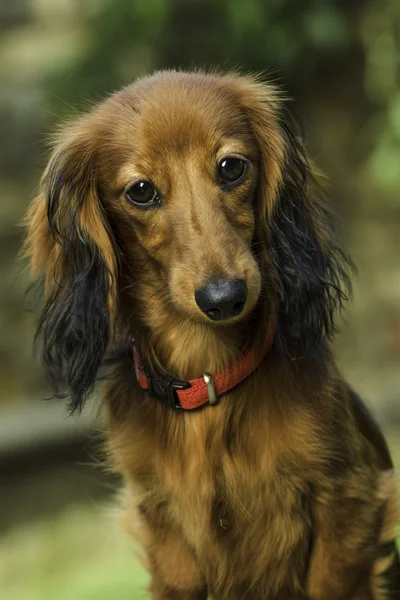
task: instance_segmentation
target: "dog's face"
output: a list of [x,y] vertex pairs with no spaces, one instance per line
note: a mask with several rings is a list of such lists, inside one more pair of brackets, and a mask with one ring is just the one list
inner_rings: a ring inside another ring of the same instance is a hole
[[145,79],[115,95],[61,134],[43,180],[43,194],[34,202],[29,214],[28,250],[35,273],[45,273],[48,300],[39,325],[44,337],[44,359],[66,382],[77,404],[92,386],[112,332],[122,312],[135,314],[135,325],[163,329],[167,320],[173,319],[208,328],[234,327],[263,305],[279,304],[281,339],[317,342],[333,331],[332,310],[342,296],[339,281],[344,272],[341,264],[342,254],[336,248],[324,223],[323,212],[311,193],[312,174],[302,148],[282,116],[282,104],[275,89],[245,77],[164,72]]
[[[260,268],[251,249],[254,241],[255,211],[254,201],[259,169],[259,152],[246,115],[232,95],[216,86],[205,86],[201,78],[165,78],[123,93],[134,109],[124,119],[124,131],[115,133],[111,118],[108,136],[112,144],[121,145],[120,157],[106,183],[109,200],[109,211],[115,215],[115,222],[124,220],[124,226],[120,228],[125,255],[133,256],[133,263],[141,263],[145,276],[138,279],[134,294],[142,307],[152,302],[166,311],[176,311],[182,316],[210,326],[226,325],[243,318],[252,310],[260,294],[261,282]],[[143,310],[144,318],[151,321],[151,311]]]

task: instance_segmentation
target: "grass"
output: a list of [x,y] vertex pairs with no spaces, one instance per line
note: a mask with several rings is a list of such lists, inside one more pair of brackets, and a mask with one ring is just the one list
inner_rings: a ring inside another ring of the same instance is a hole
[[137,554],[137,550],[123,533],[119,531],[117,523],[112,523],[107,512],[86,505],[70,507],[58,515],[10,531],[0,542],[0,598],[12,600],[148,600],[150,596],[146,590],[149,581],[147,573],[141,565]]

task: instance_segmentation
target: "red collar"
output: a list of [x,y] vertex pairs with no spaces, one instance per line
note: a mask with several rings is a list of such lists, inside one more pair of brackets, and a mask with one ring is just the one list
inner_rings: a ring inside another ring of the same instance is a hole
[[150,394],[156,396],[169,406],[189,410],[195,409],[205,404],[215,404],[220,396],[234,388],[251,374],[262,362],[271,348],[276,333],[276,325],[275,320],[267,336],[263,347],[256,353],[250,350],[246,351],[237,361],[225,370],[213,375],[205,373],[202,377],[188,381],[175,380],[172,376],[146,372],[135,343],[133,343],[133,357],[137,381],[142,389],[148,390]]

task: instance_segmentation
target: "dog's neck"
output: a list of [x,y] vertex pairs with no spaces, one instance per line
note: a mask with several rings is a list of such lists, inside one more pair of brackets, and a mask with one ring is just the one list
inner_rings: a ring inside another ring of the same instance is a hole
[[167,372],[180,379],[187,380],[201,377],[204,372],[216,373],[225,369],[240,357],[244,350],[252,347],[256,348],[262,345],[268,328],[268,317],[262,320],[260,314],[254,315],[252,319],[246,322],[224,327],[219,326],[215,327],[201,324],[169,314],[160,327],[154,327],[149,330],[146,339],[139,340],[144,361],[157,370]]

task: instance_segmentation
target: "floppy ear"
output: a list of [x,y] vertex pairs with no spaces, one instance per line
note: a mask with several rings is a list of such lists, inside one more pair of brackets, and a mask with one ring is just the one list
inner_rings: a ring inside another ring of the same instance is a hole
[[37,336],[41,336],[43,360],[58,397],[71,395],[70,406],[72,410],[80,409],[84,401],[92,390],[103,359],[109,337],[114,303],[116,269],[113,243],[106,218],[99,198],[96,176],[94,142],[90,129],[78,123],[73,129],[65,132],[57,144],[42,181],[42,192],[32,203],[27,216],[27,226],[26,253],[30,260],[32,276],[43,276],[46,302],[38,323]]
[[324,202],[321,176],[308,160],[300,137],[296,136],[295,123],[288,114],[282,113],[280,121],[280,126],[285,147],[285,158],[282,170],[282,179],[278,196],[275,203],[270,223],[270,251],[273,258],[276,285],[280,302],[279,322],[281,335],[285,346],[293,354],[302,355],[317,347],[324,339],[332,340],[336,332],[335,317],[337,309],[341,309],[351,290],[349,272],[352,268],[352,264],[340,245],[331,228],[331,216]]
[[294,122],[275,88],[247,78],[242,100],[247,109],[249,120],[260,149],[260,180],[257,202],[259,228],[257,234],[262,247],[266,250],[264,268],[272,272],[273,286],[277,293],[279,305],[279,338],[291,356],[301,356],[317,346],[325,339],[332,339],[336,331],[334,320],[336,308],[341,308],[351,288],[348,272],[353,266],[331,231],[329,214],[324,202],[320,176],[315,168],[311,166]]

